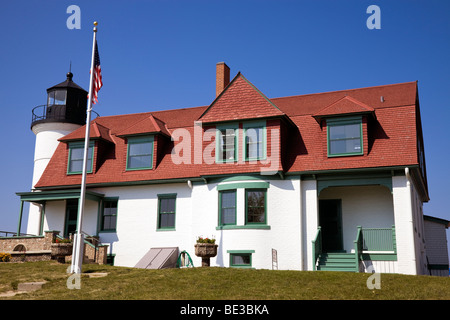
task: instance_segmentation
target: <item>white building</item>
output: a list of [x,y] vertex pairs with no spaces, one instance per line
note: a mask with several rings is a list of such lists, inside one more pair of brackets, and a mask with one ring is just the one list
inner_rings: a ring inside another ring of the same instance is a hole
[[[269,99],[239,72],[230,82],[230,69],[223,63],[217,63],[217,97],[209,106],[95,118],[91,123],[91,154],[88,166],[86,205],[82,228],[84,232],[99,237],[101,243],[108,244],[111,260],[117,266],[135,266],[153,248],[177,248],[177,253],[186,251],[197,267],[202,259],[193,255],[197,237],[214,237],[218,246],[217,256],[211,259],[211,266],[318,270],[368,271],[410,274],[428,274],[427,253],[422,205],[429,200],[417,85],[415,82],[316,94]],[[71,102],[68,88],[73,85],[71,79],[49,91],[49,97],[56,88],[62,98],[49,100],[47,110],[65,107],[64,117],[54,117],[52,113],[33,119],[32,128],[36,135],[35,170],[31,192],[18,193],[22,202],[31,202],[27,233],[40,235],[45,230],[58,230],[66,236],[75,231],[80,192],[82,152],[85,130],[78,118],[67,110],[86,106]]]

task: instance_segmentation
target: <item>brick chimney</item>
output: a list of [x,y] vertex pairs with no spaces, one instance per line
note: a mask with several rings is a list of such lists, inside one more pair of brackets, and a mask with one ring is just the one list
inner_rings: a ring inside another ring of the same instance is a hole
[[225,87],[229,84],[230,80],[230,68],[224,63],[226,62],[220,62],[216,64],[216,97],[221,94]]

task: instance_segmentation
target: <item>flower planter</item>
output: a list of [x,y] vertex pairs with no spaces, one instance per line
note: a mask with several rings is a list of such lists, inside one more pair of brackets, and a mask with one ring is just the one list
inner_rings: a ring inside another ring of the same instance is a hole
[[65,257],[68,256],[72,255],[73,245],[72,243],[53,243],[51,246],[51,253],[52,257],[55,257],[57,261],[61,263],[65,263]]
[[195,255],[202,258],[202,266],[205,267],[209,267],[210,265],[210,257],[213,257],[217,255],[217,249],[218,245],[217,244],[209,243],[198,243],[196,244],[195,245]]

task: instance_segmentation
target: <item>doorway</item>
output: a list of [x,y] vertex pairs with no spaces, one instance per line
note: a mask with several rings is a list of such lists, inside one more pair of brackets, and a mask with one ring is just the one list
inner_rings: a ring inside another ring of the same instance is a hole
[[77,229],[78,204],[78,199],[70,199],[66,200],[66,213],[65,220],[64,233],[64,237],[69,237],[70,234],[75,232]]
[[322,248],[323,252],[342,252],[343,250],[342,216],[342,210],[341,199],[330,199],[325,200],[319,200],[319,225],[321,226],[322,234]]

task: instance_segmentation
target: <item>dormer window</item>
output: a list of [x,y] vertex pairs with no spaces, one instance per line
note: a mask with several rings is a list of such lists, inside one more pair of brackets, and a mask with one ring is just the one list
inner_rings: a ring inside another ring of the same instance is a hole
[[253,123],[243,123],[244,131],[244,160],[262,160],[266,158],[266,126],[265,122],[257,122]]
[[352,117],[329,119],[326,120],[327,125],[328,149],[328,156],[331,157],[342,156],[359,155],[363,155],[363,143],[362,120],[362,116],[357,117]]
[[[83,170],[84,148],[84,142],[74,142],[69,144],[69,156],[67,174],[81,174]],[[93,140],[90,144],[88,151],[87,168],[87,173],[92,173],[93,169],[93,163],[92,159],[94,150],[94,143]]]
[[238,155],[238,125],[217,126],[216,134],[216,163],[232,162],[237,161]]
[[127,170],[133,170],[152,169],[153,165],[153,150],[154,136],[147,136],[145,137],[129,137],[128,139],[127,158],[127,162],[126,166]]

